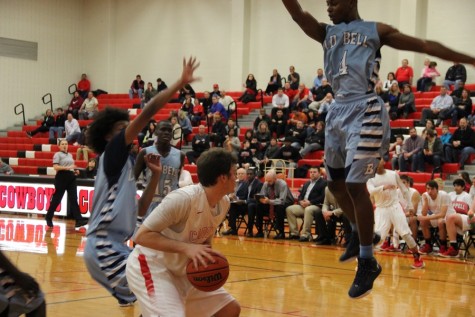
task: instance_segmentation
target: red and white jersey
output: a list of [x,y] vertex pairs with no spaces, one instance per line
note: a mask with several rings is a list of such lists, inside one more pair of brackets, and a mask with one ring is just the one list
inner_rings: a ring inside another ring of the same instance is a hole
[[471,199],[470,195],[466,192],[464,191],[463,190],[461,194],[458,194],[454,191],[449,193],[449,196],[452,202],[453,209],[454,209],[456,213],[465,214],[467,214],[471,204]]
[[[202,244],[211,241],[216,229],[226,217],[230,206],[229,198],[225,195],[214,208],[209,205],[203,186],[200,184],[184,187],[169,193],[155,209],[151,213],[148,218],[144,221],[143,226],[154,232],[158,232],[170,239],[181,241],[187,243]],[[185,268],[189,259],[185,254],[179,253],[173,253],[156,250],[137,245],[136,249],[147,256],[148,261],[152,261],[177,276],[181,276],[185,275]]]

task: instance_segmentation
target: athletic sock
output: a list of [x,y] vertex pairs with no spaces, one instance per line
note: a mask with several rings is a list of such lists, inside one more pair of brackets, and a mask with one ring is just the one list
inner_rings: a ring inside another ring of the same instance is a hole
[[360,257],[363,258],[370,259],[368,258],[373,258],[373,245],[371,244],[367,246],[360,245]]
[[454,247],[453,248],[457,250],[458,249],[458,245],[456,241],[450,241],[450,246]]
[[441,246],[447,247],[447,240],[439,240]]
[[425,239],[425,243],[429,245],[433,245],[431,243],[431,239]]

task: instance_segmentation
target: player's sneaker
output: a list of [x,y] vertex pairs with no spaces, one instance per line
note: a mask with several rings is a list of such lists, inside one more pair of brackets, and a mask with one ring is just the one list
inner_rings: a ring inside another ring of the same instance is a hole
[[130,302],[120,299],[118,299],[118,303],[120,307],[126,307],[133,306],[135,302],[135,301]]
[[450,258],[458,257],[459,253],[459,250],[456,249],[452,246],[451,246],[444,252],[439,252],[439,256],[443,257]]
[[431,245],[427,243],[425,244],[419,249],[419,253],[422,254],[428,254],[433,252],[433,249]]
[[390,246],[390,244],[388,240],[385,240],[381,246],[380,245],[380,250],[382,251],[386,251]]
[[358,257],[358,265],[356,275],[352,285],[349,290],[348,295],[352,298],[360,298],[365,296],[369,294],[372,289],[374,280],[378,277],[382,270],[381,266],[377,262],[375,258],[366,259]]
[[394,247],[394,245],[390,245],[385,251],[390,252],[400,252],[400,251],[399,247],[395,248],[397,247]]
[[445,245],[441,245],[439,249],[439,252],[437,253],[442,254],[447,252],[447,247]]
[[414,269],[421,269],[425,267],[425,263],[423,261],[421,257],[417,258],[414,258],[414,261],[412,265],[410,266]]

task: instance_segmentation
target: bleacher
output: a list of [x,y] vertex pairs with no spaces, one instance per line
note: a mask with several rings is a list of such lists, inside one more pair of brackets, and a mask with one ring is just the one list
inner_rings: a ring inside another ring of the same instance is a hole
[[[12,166],[16,174],[49,175],[55,175],[52,166],[52,157],[59,147],[55,144],[49,144],[48,133],[39,133],[31,139],[27,137],[26,132],[31,131],[41,124],[41,120],[37,120],[36,125],[29,125],[23,126],[21,131],[9,131],[6,137],[0,137],[0,156],[3,161]],[[416,112],[409,115],[407,119],[398,119],[390,122],[391,128],[407,128],[414,127],[416,122],[421,118],[422,109],[429,107],[433,98],[439,94],[440,87],[433,86],[431,92],[415,92],[416,104]],[[97,96],[100,109],[110,106],[129,110],[131,121],[143,110],[134,108],[134,104],[140,104],[139,98],[129,99],[128,94],[105,94]],[[425,173],[409,173],[415,180],[415,187],[421,192],[425,191],[425,182],[432,178],[432,169],[431,165],[426,165]],[[320,166],[323,162],[323,150],[308,154],[298,162],[298,166],[308,165],[313,166]],[[237,118],[242,118],[254,110],[261,108],[262,103],[258,94],[258,101],[245,104],[237,102]],[[169,103],[155,115],[154,119],[158,121],[168,119],[171,110],[177,110],[181,107],[181,103]],[[458,164],[446,164],[443,167],[442,175],[444,179],[447,174],[458,173]],[[295,193],[306,179],[286,179]],[[193,180],[197,183],[196,166],[186,163],[184,168],[191,172]],[[253,127],[240,126],[239,138],[243,142],[245,131]],[[228,92],[236,101],[242,92]],[[83,127],[89,124],[92,120],[79,120],[79,125]],[[77,146],[69,145],[69,151],[75,157]],[[263,96],[263,104],[271,103],[271,96]],[[192,134],[187,137],[189,142],[197,132],[198,128],[194,126]],[[77,167],[86,167],[86,161],[76,161]],[[475,83],[465,87],[470,90],[475,90]],[[203,97],[203,93],[197,93],[198,98]],[[451,132],[455,131],[455,127],[450,127]],[[440,134],[440,128],[436,128],[437,133]],[[391,168],[389,162],[386,168]]]

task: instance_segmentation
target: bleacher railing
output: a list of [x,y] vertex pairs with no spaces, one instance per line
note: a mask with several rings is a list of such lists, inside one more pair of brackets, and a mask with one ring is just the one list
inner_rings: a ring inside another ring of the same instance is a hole
[[51,93],[46,93],[48,94],[45,94],[42,98],[43,103],[46,105],[48,105],[49,103],[51,111],[53,111],[53,102]]
[[72,84],[68,87],[68,93],[72,95],[72,93],[73,95],[76,90],[77,92],[77,85],[74,83]]
[[[23,116],[23,125],[26,125],[26,120],[25,116],[24,105],[23,103],[21,103],[17,104],[14,108],[14,112],[17,116],[18,115],[22,114]],[[20,109],[20,110],[17,109],[21,108]]]
[[261,108],[264,108],[264,91],[262,89],[258,89],[257,94],[261,95],[260,96]]
[[238,111],[236,102],[233,100],[228,106],[227,112],[229,113],[227,114],[231,114],[232,110],[230,110],[232,104],[233,105],[234,103],[234,109],[235,109],[233,113],[233,114],[235,118],[234,119],[237,126],[238,124]]

